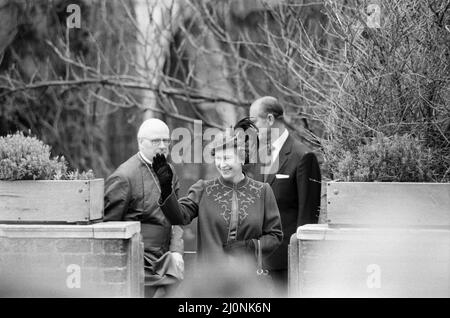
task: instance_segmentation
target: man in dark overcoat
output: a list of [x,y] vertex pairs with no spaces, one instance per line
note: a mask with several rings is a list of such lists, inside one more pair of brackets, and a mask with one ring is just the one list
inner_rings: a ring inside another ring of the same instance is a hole
[[291,236],[295,233],[298,227],[307,224],[317,223],[320,211],[321,177],[320,169],[316,155],[309,150],[306,146],[295,139],[289,134],[284,121],[284,108],[275,97],[266,96],[258,99],[251,104],[250,111],[250,118],[258,129],[260,147],[268,146],[267,152],[261,151],[259,153],[267,153],[268,163],[263,169],[262,164],[254,165],[249,173],[254,179],[266,182],[270,184],[274,193],[278,206],[282,222],[283,242],[277,250],[265,260],[265,266],[270,272],[274,280],[279,285],[281,296],[287,296],[288,266],[288,247]]

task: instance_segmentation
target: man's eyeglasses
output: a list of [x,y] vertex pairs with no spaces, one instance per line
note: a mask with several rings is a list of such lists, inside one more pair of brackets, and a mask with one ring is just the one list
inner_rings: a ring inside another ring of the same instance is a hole
[[161,138],[152,139],[148,138],[142,138],[148,140],[153,146],[157,146],[161,144],[161,142],[165,145],[167,146],[171,144],[172,142],[172,140],[171,139]]

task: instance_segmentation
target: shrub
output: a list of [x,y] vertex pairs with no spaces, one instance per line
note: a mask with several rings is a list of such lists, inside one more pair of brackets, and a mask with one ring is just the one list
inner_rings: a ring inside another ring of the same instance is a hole
[[72,172],[68,172],[67,163],[63,156],[51,158],[51,148],[35,137],[29,136],[24,136],[22,132],[17,132],[16,134],[8,135],[5,137],[0,137],[0,180],[64,180],[89,179],[94,177],[92,171],[84,172],[80,174],[78,171]]
[[89,170],[86,172],[84,172],[84,171],[80,173],[77,168],[77,170],[68,173],[67,175],[67,179],[70,180],[85,180],[94,179],[95,177],[93,170]]
[[440,176],[434,174],[436,164],[431,149],[425,147],[419,139],[408,135],[395,135],[391,137],[380,136],[364,140],[366,141],[352,148],[343,146],[335,141],[325,143],[325,155],[328,166],[334,179],[342,181],[359,181],[363,182],[380,181],[417,182],[430,182],[438,180]]

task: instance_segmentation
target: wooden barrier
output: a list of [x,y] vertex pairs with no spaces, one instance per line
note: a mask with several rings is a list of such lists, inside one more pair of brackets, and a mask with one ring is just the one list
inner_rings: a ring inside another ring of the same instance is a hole
[[338,228],[332,228],[325,224],[307,225],[298,228],[297,233],[292,236],[289,257],[289,297],[450,297],[450,291],[450,229],[424,229]]
[[450,183],[400,183],[396,182],[388,183],[375,182],[371,183],[357,182],[327,182],[327,218],[329,224],[360,226],[368,225],[375,226],[403,226],[450,227]]
[[40,222],[63,223],[89,223],[103,218],[103,211],[104,203],[103,199],[104,187],[104,179],[95,179],[93,180],[64,180],[12,181],[0,181],[0,222],[23,222],[33,223]]

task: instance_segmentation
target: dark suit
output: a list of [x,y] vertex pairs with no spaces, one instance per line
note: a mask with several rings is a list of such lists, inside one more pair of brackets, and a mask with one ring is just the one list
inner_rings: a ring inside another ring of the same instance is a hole
[[[296,232],[297,227],[306,224],[317,223],[320,210],[321,175],[316,156],[304,145],[289,135],[279,152],[278,169],[267,175],[262,175],[257,165],[248,167],[250,176],[258,180],[262,180],[270,184],[274,192],[280,213],[282,223],[283,237],[283,241],[279,248],[270,256],[265,261],[265,267],[272,271],[286,271],[288,263],[288,246],[291,235]],[[275,174],[284,175],[277,178]]]
[[[180,227],[171,225],[162,212],[158,204],[161,193],[159,189],[159,183],[150,165],[146,164],[138,153],[125,162],[105,181],[105,196],[104,221],[141,221],[141,233],[144,243],[145,273],[146,296],[150,296],[156,286],[168,284],[166,277],[162,277],[160,274],[166,272],[168,265],[155,262],[169,251],[183,253],[183,242],[182,237],[183,231]],[[178,196],[179,184],[176,174],[174,174],[173,188]]]

